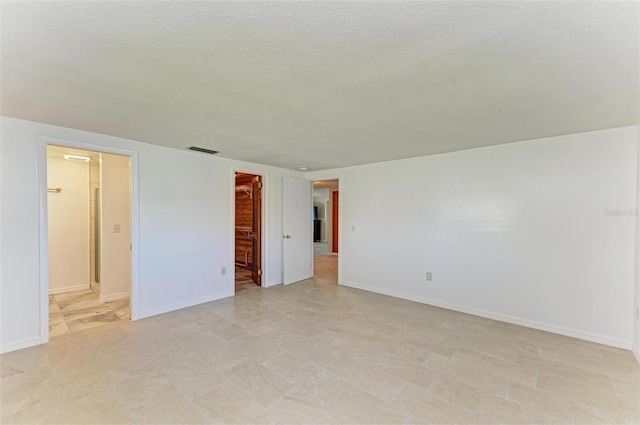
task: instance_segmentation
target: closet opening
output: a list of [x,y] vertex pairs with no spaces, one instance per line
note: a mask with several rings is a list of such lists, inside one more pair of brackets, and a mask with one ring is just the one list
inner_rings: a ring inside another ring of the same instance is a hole
[[262,270],[262,258],[263,198],[262,194],[263,188],[263,178],[259,175],[236,172],[235,177],[235,293],[259,288],[262,284],[263,275]]

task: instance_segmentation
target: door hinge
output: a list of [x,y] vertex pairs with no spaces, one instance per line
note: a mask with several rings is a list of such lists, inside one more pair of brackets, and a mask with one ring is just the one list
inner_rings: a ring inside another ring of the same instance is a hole
[[262,271],[260,268],[257,273],[258,275],[262,275]]
[[258,182],[257,187],[261,189],[262,189],[263,185],[263,184],[262,182]]

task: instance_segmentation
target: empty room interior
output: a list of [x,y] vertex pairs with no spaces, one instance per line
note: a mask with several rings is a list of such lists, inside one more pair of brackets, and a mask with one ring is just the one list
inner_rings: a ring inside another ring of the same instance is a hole
[[0,7],[0,423],[9,424],[640,424],[640,2],[40,2],[2,1]]

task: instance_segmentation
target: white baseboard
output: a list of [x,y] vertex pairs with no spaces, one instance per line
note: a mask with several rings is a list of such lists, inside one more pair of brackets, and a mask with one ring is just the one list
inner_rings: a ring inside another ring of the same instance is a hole
[[122,292],[108,295],[100,295],[99,300],[102,303],[106,302],[110,302],[122,299],[129,298],[130,296],[130,292],[128,291],[124,291],[126,292]]
[[516,317],[474,308],[441,301],[419,296],[412,295],[345,281],[340,281],[340,285],[346,286],[381,294],[417,302],[473,315],[513,324],[540,330],[580,339],[611,346],[630,350],[633,342],[607,336],[549,324]]
[[35,336],[37,337],[33,337],[14,342],[7,343],[3,343],[0,347],[0,354],[6,353],[38,345],[42,344],[40,336]]
[[272,286],[279,285],[283,284],[283,280],[281,279],[277,279],[279,280],[274,280],[270,282],[267,282],[265,286],[263,287],[267,288]]
[[640,346],[634,346],[632,350],[633,353],[637,361],[640,363]]
[[141,319],[150,317],[186,308],[205,303],[233,296],[235,295],[235,287],[231,291],[227,291],[195,299],[185,301],[164,306],[140,312],[138,319]]
[[53,289],[49,288],[49,294],[52,295],[75,291],[82,290],[90,289],[90,284],[88,283],[86,284],[78,285],[60,288]]

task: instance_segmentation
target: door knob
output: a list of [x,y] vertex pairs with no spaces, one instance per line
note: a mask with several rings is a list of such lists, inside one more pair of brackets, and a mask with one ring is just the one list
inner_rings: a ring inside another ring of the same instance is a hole
[[290,235],[283,235],[283,238],[288,239],[292,238],[291,237]]

